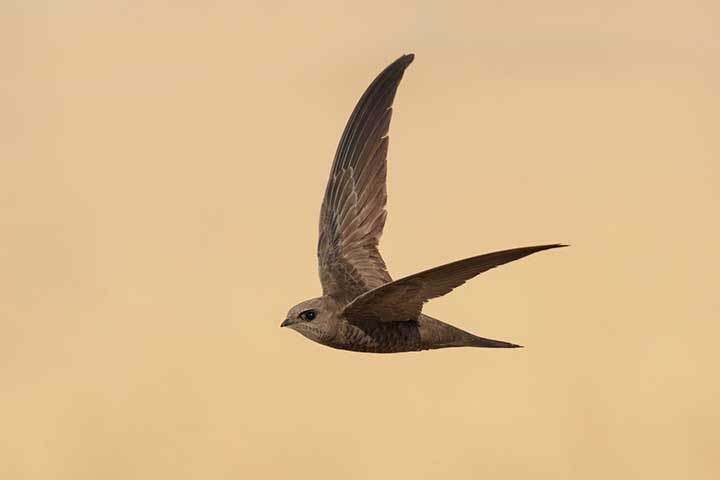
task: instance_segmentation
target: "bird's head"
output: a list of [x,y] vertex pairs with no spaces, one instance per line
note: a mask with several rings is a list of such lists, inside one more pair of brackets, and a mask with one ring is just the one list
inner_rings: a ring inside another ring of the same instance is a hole
[[290,309],[285,320],[282,322],[281,327],[288,327],[299,332],[306,337],[320,343],[330,335],[333,335],[335,330],[335,317],[336,313],[335,302],[330,301],[327,297],[319,297],[301,302]]

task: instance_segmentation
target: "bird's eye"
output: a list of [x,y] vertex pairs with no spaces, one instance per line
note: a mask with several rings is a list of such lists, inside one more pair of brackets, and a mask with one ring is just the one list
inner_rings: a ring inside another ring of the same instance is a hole
[[301,313],[300,314],[300,318],[307,321],[312,321],[316,316],[316,312],[313,310],[308,310]]

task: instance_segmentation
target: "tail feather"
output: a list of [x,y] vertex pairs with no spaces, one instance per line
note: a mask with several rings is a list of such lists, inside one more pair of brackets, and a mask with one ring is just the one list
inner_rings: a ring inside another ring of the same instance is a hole
[[484,348],[523,348],[523,346],[503,341],[474,336],[472,343],[470,346]]
[[453,347],[507,348],[521,348],[523,346],[507,342],[480,337],[454,326],[424,314],[421,314],[418,320],[418,326],[422,344],[421,349],[431,349]]

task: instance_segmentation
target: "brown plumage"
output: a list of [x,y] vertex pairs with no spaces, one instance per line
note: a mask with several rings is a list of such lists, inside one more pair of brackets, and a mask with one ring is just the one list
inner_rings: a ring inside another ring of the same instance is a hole
[[386,353],[465,346],[480,347],[511,348],[520,345],[479,337],[421,313],[423,304],[429,300],[446,294],[482,272],[540,251],[565,246],[561,243],[517,248],[471,257],[392,281],[378,248],[386,217],[386,158],[388,147],[388,134],[394,97],[405,70],[415,57],[410,53],[399,58],[378,75],[362,96],[349,119],[340,141],[332,167],[321,209],[318,250],[319,270],[324,296],[302,302],[291,309],[282,325],[294,329],[313,341],[336,348],[355,351]]

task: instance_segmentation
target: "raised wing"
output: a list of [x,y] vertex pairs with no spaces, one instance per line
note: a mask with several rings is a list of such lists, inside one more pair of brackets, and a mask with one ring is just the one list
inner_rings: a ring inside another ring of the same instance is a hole
[[565,246],[560,244],[539,245],[495,252],[465,259],[427,270],[380,286],[361,295],[345,307],[343,314],[350,322],[378,321],[385,322],[416,320],[420,314],[424,303],[431,299],[444,295],[482,272],[540,251]]
[[386,217],[386,158],[388,147],[388,132],[392,111],[391,107],[397,88],[406,68],[413,60],[414,56],[410,54],[402,56],[385,69],[371,84],[360,99],[349,119],[338,146],[321,208],[319,232],[318,254],[320,278],[324,294],[332,296],[341,302],[347,303],[364,292],[391,281],[378,248]]

